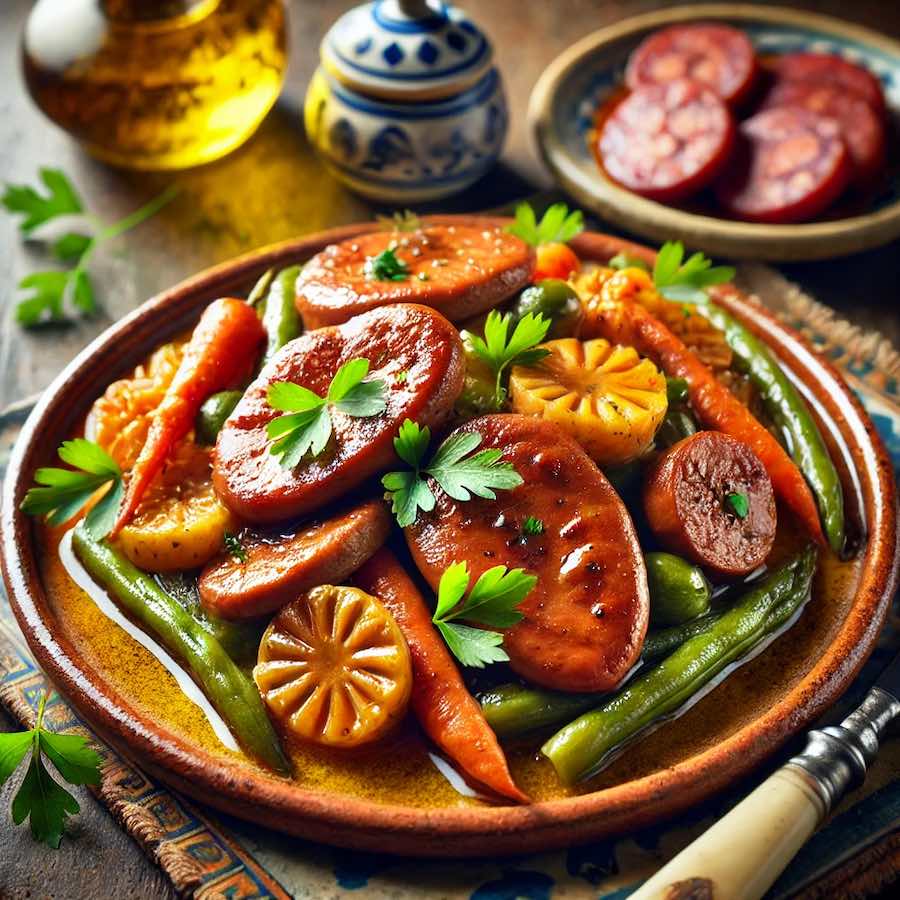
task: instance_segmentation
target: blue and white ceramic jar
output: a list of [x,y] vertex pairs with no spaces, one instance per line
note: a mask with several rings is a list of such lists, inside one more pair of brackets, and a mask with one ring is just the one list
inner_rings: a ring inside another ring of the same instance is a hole
[[321,44],[321,63],[309,86],[305,106],[305,124],[308,137],[331,172],[358,193],[387,204],[414,203],[441,198],[469,186],[488,171],[499,158],[506,132],[508,116],[501,78],[494,64],[491,43],[464,12],[437,0],[376,0],[350,10],[335,23]]

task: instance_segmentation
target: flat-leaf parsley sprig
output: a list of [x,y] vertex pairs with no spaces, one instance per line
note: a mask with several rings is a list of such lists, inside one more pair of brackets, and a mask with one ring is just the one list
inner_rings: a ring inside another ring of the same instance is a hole
[[47,770],[42,757],[46,757],[69,785],[100,784],[100,756],[82,736],[58,734],[42,728],[47,694],[43,694],[39,702],[35,727],[30,731],[11,733],[0,733],[0,785],[4,784],[13,774],[30,750],[31,757],[26,774],[12,802],[12,818],[17,826],[30,817],[31,833],[35,840],[44,842],[54,849],[59,847],[67,815],[77,814],[80,809],[78,802]]
[[17,304],[15,314],[18,322],[28,328],[46,321],[65,321],[67,303],[84,315],[95,314],[97,307],[95,294],[88,271],[89,262],[99,246],[133,228],[154,215],[175,197],[177,190],[171,187],[139,209],[117,222],[107,225],[85,212],[84,204],[68,177],[60,169],[42,168],[38,175],[48,193],[42,194],[32,186],[8,184],[0,200],[8,212],[22,217],[19,225],[20,231],[26,239],[33,239],[37,228],[63,216],[82,216],[91,234],[70,231],[57,238],[51,246],[54,256],[62,262],[75,264],[70,270],[54,270],[32,273],[21,280],[18,288],[32,293]]
[[668,299],[680,302],[702,302],[707,299],[706,288],[731,281],[735,274],[735,268],[728,266],[719,266],[713,267],[711,261],[701,252],[694,253],[684,262],[685,248],[681,241],[669,242],[664,243],[658,252],[653,271],[653,280],[658,292]]
[[36,485],[28,490],[20,506],[21,510],[30,515],[46,515],[49,525],[61,525],[76,515],[102,485],[110,484],[109,489],[87,514],[85,525],[92,537],[99,540],[107,535],[113,526],[124,491],[121,468],[98,444],[82,438],[64,441],[58,450],[58,458],[74,468],[66,469],[53,467],[39,468],[35,474]]
[[583,231],[584,227],[583,213],[579,210],[570,211],[566,204],[560,202],[550,206],[538,222],[532,206],[526,202],[516,206],[514,223],[508,226],[506,230],[531,245],[536,247],[544,244],[557,243],[566,243]]
[[508,661],[509,657],[502,648],[503,633],[459,624],[460,620],[491,628],[506,629],[519,622],[524,616],[517,608],[536,584],[537,578],[520,568],[510,570],[501,565],[489,569],[478,578],[467,597],[463,600],[470,581],[468,568],[465,562],[454,562],[443,572],[439,583],[437,603],[432,620],[453,654],[463,666],[482,668],[488,663]]
[[494,404],[498,410],[506,398],[506,390],[503,384],[503,375],[510,365],[532,365],[548,355],[549,351],[535,346],[543,341],[552,321],[540,314],[530,313],[521,318],[509,336],[509,329],[512,317],[509,313],[502,315],[493,309],[488,316],[484,328],[484,339],[470,333],[465,336],[472,350],[490,369],[495,380],[494,393]]
[[281,465],[286,468],[294,468],[308,452],[314,457],[323,453],[333,432],[332,411],[336,410],[352,417],[373,417],[386,410],[386,383],[383,379],[364,380],[368,374],[370,365],[367,359],[357,358],[344,363],[334,376],[324,398],[302,386],[289,382],[277,382],[270,385],[267,392],[268,403],[272,408],[287,413],[272,420],[267,426],[268,437],[274,441],[269,451],[280,458]]
[[488,499],[496,499],[495,489],[509,490],[520,485],[524,482],[511,463],[502,461],[502,450],[491,448],[474,453],[483,440],[479,433],[459,433],[452,435],[443,442],[426,465],[425,460],[431,435],[429,427],[420,427],[416,422],[406,419],[402,424],[394,441],[394,447],[399,457],[410,466],[412,470],[387,473],[382,480],[398,523],[402,528],[413,524],[420,509],[426,512],[433,510],[436,500],[425,478],[430,475],[451,498],[461,501],[469,501],[473,495]]

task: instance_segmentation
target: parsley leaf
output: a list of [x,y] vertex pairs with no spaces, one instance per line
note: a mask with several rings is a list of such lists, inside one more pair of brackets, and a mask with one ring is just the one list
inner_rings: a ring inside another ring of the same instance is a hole
[[29,515],[45,515],[50,525],[61,525],[77,514],[102,486],[109,484],[109,488],[87,514],[85,525],[91,536],[98,540],[106,536],[112,529],[124,491],[120,466],[98,445],[81,437],[64,442],[57,451],[61,460],[74,468],[70,469],[50,467],[38,469],[35,473],[36,486],[29,489],[19,508]]
[[695,253],[684,262],[684,246],[681,241],[665,242],[659,250],[653,271],[654,283],[660,295],[672,300],[682,302],[701,302],[707,299],[706,288],[718,284],[730,281],[734,278],[735,268],[728,266],[713,267],[710,260],[700,252]]
[[468,587],[470,579],[466,562],[455,562],[445,570],[439,583],[437,602],[433,621],[453,654],[464,666],[482,668],[486,663],[506,661],[508,657],[502,647],[503,637],[500,633],[459,624],[456,620],[462,620],[492,628],[509,628],[523,618],[517,607],[537,583],[537,578],[521,569],[510,570],[501,565],[489,569],[480,576],[463,603],[463,598]]
[[435,498],[425,478],[430,475],[449,497],[467,502],[474,495],[488,499],[496,499],[495,490],[515,488],[524,482],[511,463],[501,461],[502,451],[495,449],[487,449],[471,455],[483,441],[481,435],[476,433],[460,433],[452,435],[443,442],[427,465],[423,463],[430,439],[430,430],[406,418],[394,440],[394,447],[399,457],[411,467],[412,471],[390,472],[381,479],[387,496],[392,502],[392,510],[400,527],[412,525],[420,509],[427,513],[435,507]]
[[507,231],[519,237],[532,246],[554,243],[566,243],[584,230],[583,213],[579,210],[569,211],[567,204],[559,202],[550,206],[538,222],[533,209],[528,203],[518,204],[515,213],[515,222],[507,227]]
[[373,280],[400,281],[406,280],[409,275],[409,269],[405,262],[397,258],[393,249],[389,248],[376,256],[372,257],[367,257],[364,268],[366,277]]
[[542,520],[533,516],[528,516],[522,526],[522,534],[526,536],[537,536],[543,534],[545,526]]
[[745,519],[749,513],[749,498],[745,493],[739,492],[730,492],[725,495],[725,504],[727,509],[740,519]]
[[241,563],[247,562],[247,555],[239,536],[226,531],[223,538],[224,549],[235,559]]
[[406,232],[413,232],[419,230],[422,226],[420,219],[414,212],[408,209],[400,211],[395,211],[389,216],[377,214],[376,219],[382,230]]
[[75,798],[54,779],[43,763],[42,754],[46,757],[69,784],[99,784],[101,757],[82,736],[58,734],[44,729],[42,724],[47,695],[41,695],[35,727],[30,731],[15,733],[0,733],[0,786],[10,777],[31,749],[31,757],[26,774],[12,802],[12,819],[17,826],[29,817],[32,836],[54,848],[59,848],[66,818],[79,812],[79,805]]
[[268,437],[274,441],[269,452],[280,457],[281,466],[293,469],[308,453],[314,458],[322,453],[330,440],[333,431],[332,412],[338,411],[352,417],[371,417],[382,413],[386,408],[385,392],[387,384],[381,379],[365,381],[370,365],[367,359],[356,358],[342,365],[331,381],[325,397],[321,397],[305,387],[289,382],[277,382],[270,385],[267,392],[267,399],[271,408],[288,413],[271,420],[267,426]]
[[474,353],[487,364],[495,378],[494,405],[499,410],[507,396],[503,384],[503,374],[509,365],[532,365],[547,355],[549,351],[535,346],[544,340],[552,321],[540,314],[528,313],[518,321],[512,334],[508,337],[509,326],[512,318],[510,313],[502,315],[493,309],[487,317],[484,328],[484,338],[467,333],[465,337]]
[[40,168],[39,173],[40,180],[49,192],[44,196],[30,186],[6,184],[6,189],[0,201],[9,212],[23,216],[19,226],[21,232],[26,237],[39,226],[63,215],[81,214],[85,209],[73,185],[60,169]]

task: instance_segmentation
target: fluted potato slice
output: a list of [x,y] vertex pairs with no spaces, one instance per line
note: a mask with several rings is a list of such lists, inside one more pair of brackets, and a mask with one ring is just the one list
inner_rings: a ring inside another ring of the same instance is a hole
[[634,348],[611,345],[602,338],[583,342],[573,338],[553,340],[542,345],[550,353],[535,366],[514,366],[510,376],[510,396],[513,410],[519,413],[541,417],[557,424],[578,441],[599,465],[615,465],[631,461],[641,455],[650,445],[667,409],[665,378],[650,360],[640,358]]
[[347,748],[378,740],[402,718],[409,700],[412,684],[412,671],[408,648],[400,629],[380,600],[356,588],[325,585],[314,588],[282,609],[270,624],[261,641],[254,678],[266,705],[287,734],[299,739],[333,747]]

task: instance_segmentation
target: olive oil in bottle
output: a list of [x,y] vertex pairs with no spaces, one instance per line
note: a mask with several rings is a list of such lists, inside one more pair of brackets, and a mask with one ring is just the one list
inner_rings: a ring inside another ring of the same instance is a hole
[[49,118],[80,141],[96,157],[122,167],[145,170],[180,169],[217,159],[237,147],[253,133],[279,95],[286,66],[286,22],[282,0],[38,0],[27,22],[23,43],[24,76],[33,99]]

